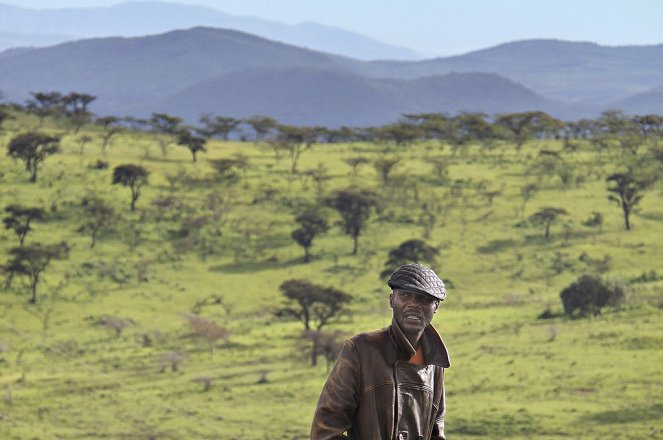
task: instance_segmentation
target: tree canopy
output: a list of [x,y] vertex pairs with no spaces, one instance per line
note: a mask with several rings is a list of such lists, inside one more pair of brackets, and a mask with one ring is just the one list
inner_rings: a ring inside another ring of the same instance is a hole
[[59,137],[33,132],[18,135],[11,140],[8,146],[8,155],[12,157],[23,161],[26,169],[31,175],[30,182],[36,182],[39,165],[48,157],[60,151]]

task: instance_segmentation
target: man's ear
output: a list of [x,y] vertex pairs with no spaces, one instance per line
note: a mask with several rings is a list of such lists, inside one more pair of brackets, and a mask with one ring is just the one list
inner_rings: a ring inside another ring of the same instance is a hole
[[389,297],[389,304],[392,309],[393,307],[393,292],[392,292]]
[[439,306],[439,301],[436,301],[435,304],[435,308],[434,312],[435,314],[438,310]]

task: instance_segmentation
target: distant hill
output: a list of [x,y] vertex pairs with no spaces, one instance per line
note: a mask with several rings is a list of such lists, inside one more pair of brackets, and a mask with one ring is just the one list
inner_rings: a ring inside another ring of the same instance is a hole
[[663,76],[663,45],[608,47],[591,43],[569,42],[554,40],[529,40],[504,44],[494,47],[457,56],[414,62],[376,62],[361,66],[360,74],[378,77],[411,78],[457,72],[483,72],[496,73],[526,86],[548,98],[590,105],[602,105],[649,89],[659,85]]
[[611,103],[611,108],[617,108],[629,113],[636,114],[656,114],[663,115],[663,85],[652,89],[645,92],[636,94],[621,100]]
[[[330,127],[379,125],[395,121],[404,113],[478,111],[490,113],[527,110],[537,108],[555,112],[562,107],[547,100],[518,84],[493,74],[453,74],[412,80],[368,79],[341,72],[307,68],[282,70],[254,69],[223,75],[197,84],[157,103],[155,107],[195,120],[200,114],[200,108],[237,117],[245,117],[258,114],[270,115],[285,123],[304,125],[322,125]],[[151,108],[142,106],[134,109],[135,113],[149,114]]]
[[[490,113],[540,109],[564,120],[596,116],[603,110],[620,106],[632,113],[652,112],[656,108],[663,65],[654,83],[654,72],[663,61],[645,56],[657,53],[663,46],[643,48],[603,48],[582,43],[522,42],[451,58],[408,63],[367,62],[288,45],[237,31],[197,27],[148,37],[92,39],[66,43],[47,48],[9,50],[0,53],[0,89],[11,101],[24,102],[33,91],[87,92],[98,97],[91,109],[98,114],[145,116],[157,111],[166,111],[195,120],[203,113],[209,112],[238,117],[264,113],[289,123],[323,125],[368,125],[392,122],[405,112],[442,112],[479,111]],[[582,48],[590,53],[597,51],[614,54],[610,62],[599,63],[600,56],[591,62],[580,63]],[[550,45],[548,55],[558,61],[535,55],[530,48],[537,47],[542,51]],[[577,57],[578,65],[560,66],[561,60]],[[520,74],[528,81],[514,80]],[[631,70],[624,68],[629,58]],[[567,47],[573,55],[564,55]]]
[[22,102],[33,91],[84,91],[100,97],[94,106],[101,112],[121,112],[123,108],[140,104],[148,105],[205,79],[224,73],[256,67],[288,68],[310,66],[331,69],[340,68],[343,59],[312,51],[298,48],[236,31],[205,28],[195,28],[187,31],[175,31],[160,35],[146,37],[93,39],[61,44],[54,47],[4,52],[0,59],[0,88],[9,98]]
[[209,7],[152,1],[132,1],[105,7],[95,7],[36,10],[0,4],[0,28],[6,35],[0,34],[0,50],[20,46],[43,46],[87,38],[118,36],[143,36],[199,26],[233,29],[293,45],[365,60],[389,59],[412,60],[424,57],[410,49],[390,45],[360,34],[333,27],[310,22],[293,25],[247,16],[234,16]]

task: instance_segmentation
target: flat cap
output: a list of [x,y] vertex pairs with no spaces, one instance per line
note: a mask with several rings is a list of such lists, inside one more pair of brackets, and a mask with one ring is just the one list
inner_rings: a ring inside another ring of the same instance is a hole
[[417,293],[430,295],[442,302],[446,296],[446,291],[444,283],[433,270],[417,263],[403,265],[394,272],[388,281],[388,285],[393,289],[400,289]]

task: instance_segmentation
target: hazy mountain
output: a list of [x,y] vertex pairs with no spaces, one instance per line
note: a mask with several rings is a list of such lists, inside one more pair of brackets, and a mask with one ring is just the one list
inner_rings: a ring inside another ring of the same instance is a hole
[[86,38],[116,36],[141,36],[200,26],[205,26],[238,30],[289,44],[366,60],[385,59],[413,60],[424,58],[413,50],[386,44],[363,35],[338,28],[314,23],[304,23],[293,25],[246,16],[234,16],[208,7],[151,1],[135,1],[104,7],[75,8],[36,10],[0,4],[0,29],[9,36],[3,38],[0,34],[0,50],[18,46],[42,46]]
[[457,72],[485,72],[496,73],[519,83],[551,99],[591,105],[601,105],[647,90],[660,84],[663,73],[663,45],[608,47],[591,43],[569,42],[553,40],[530,40],[510,43],[458,56],[434,59],[416,62],[376,62],[361,66],[359,73],[376,77],[411,78]]
[[95,104],[102,111],[116,111],[121,107],[151,102],[190,86],[200,81],[220,74],[253,67],[290,68],[300,66],[315,66],[333,70],[345,62],[342,58],[286,45],[236,31],[205,28],[195,28],[184,31],[174,31],[161,35],[131,38],[110,38],[83,40],[50,47],[28,50],[6,51],[0,54],[0,89],[11,99],[21,102],[33,91],[83,91],[100,97]]
[[609,108],[617,108],[632,114],[654,114],[663,115],[663,85],[652,89],[645,92],[636,94],[621,100],[611,103]]
[[[341,125],[380,124],[396,120],[402,112],[438,112],[481,111],[489,113],[529,110],[542,110],[562,119],[597,116],[604,109],[621,106],[633,113],[650,112],[661,91],[653,86],[640,93],[641,85],[649,82],[660,61],[648,59],[640,52],[657,53],[659,46],[644,48],[598,48],[604,50],[620,49],[612,60],[613,71],[606,60],[599,66],[598,58],[589,65],[558,67],[560,60],[569,59],[562,49],[567,46],[576,55],[582,47],[593,53],[594,45],[532,41],[534,47],[547,47],[548,43],[560,50],[555,56],[558,62],[549,61],[551,73],[544,67],[544,61],[529,51],[507,50],[509,45],[452,58],[409,63],[366,62],[287,45],[237,31],[198,27],[153,36],[129,38],[105,38],[77,41],[46,48],[9,50],[0,53],[0,89],[11,101],[24,102],[32,91],[86,92],[98,97],[91,109],[98,114],[143,115],[158,111],[166,111],[195,120],[205,112],[241,117],[256,114],[266,114],[287,122],[300,124]],[[610,82],[621,84],[621,93],[632,92],[616,97],[607,91],[597,100],[608,104],[570,102],[561,98],[590,89],[595,93]],[[513,79],[514,70],[530,79],[531,87]],[[431,74],[446,63],[455,73]],[[631,60],[631,72],[624,72],[624,59]],[[510,69],[511,77],[501,72],[508,64],[518,65]],[[521,41],[513,47],[530,47]],[[661,68],[655,85],[660,85]],[[495,68],[490,68],[490,58],[495,62]],[[548,96],[542,96],[541,90],[548,90]],[[551,95],[552,90],[560,90],[558,95]]]
[[[520,85],[493,74],[454,74],[410,80],[370,79],[336,71],[306,68],[281,70],[253,69],[219,76],[199,83],[157,103],[156,107],[194,120],[199,117],[202,109],[220,114],[244,117],[259,114],[270,115],[285,123],[307,125],[322,125],[330,127],[379,125],[395,121],[404,113],[435,112],[483,111],[489,113],[528,110],[534,108],[555,112],[562,107],[544,99]],[[148,115],[152,107],[142,106],[133,109],[135,113]]]

